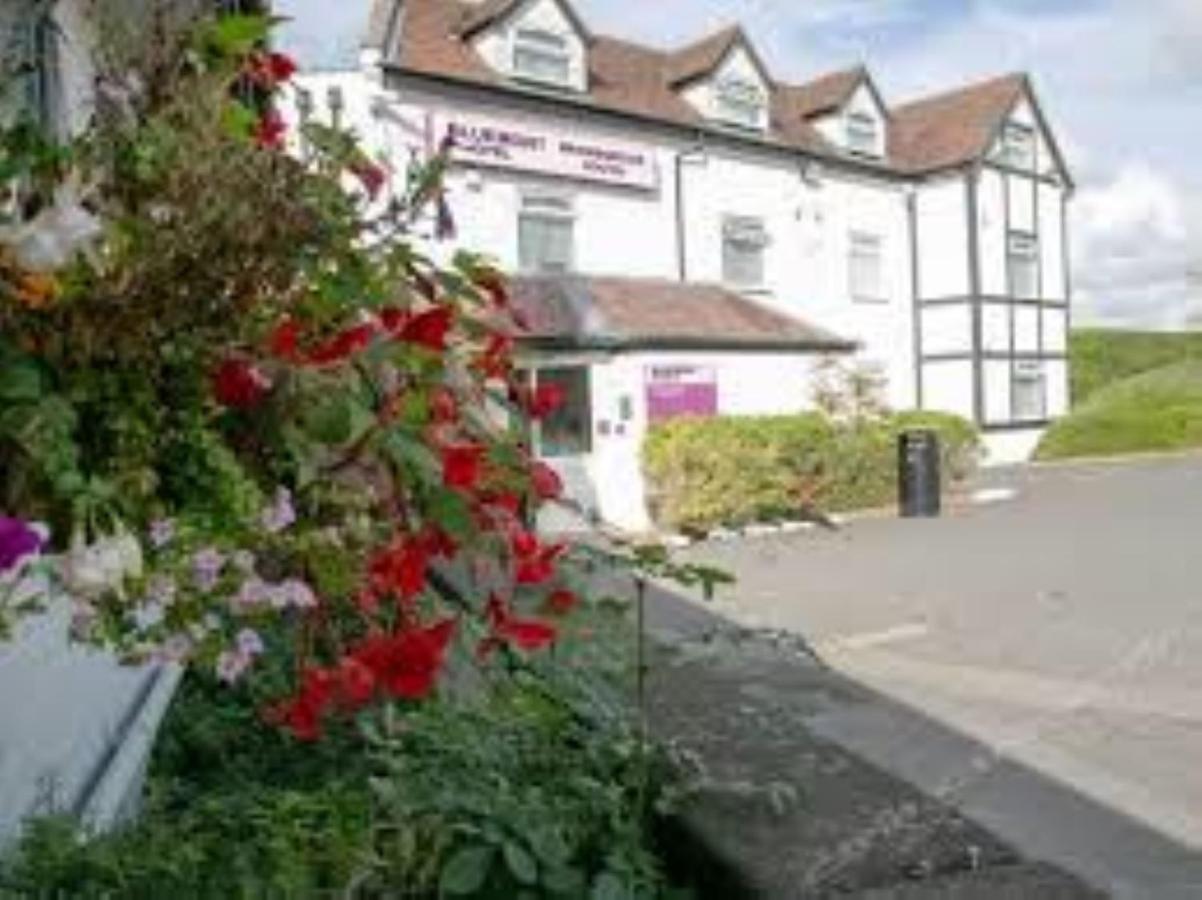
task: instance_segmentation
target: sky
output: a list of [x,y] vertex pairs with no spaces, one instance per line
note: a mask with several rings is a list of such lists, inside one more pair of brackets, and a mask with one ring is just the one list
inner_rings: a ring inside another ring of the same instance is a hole
[[[867,64],[888,102],[897,102],[1016,69],[1029,72],[1079,188],[1071,210],[1076,322],[1173,329],[1190,314],[1202,316],[1202,24],[1202,0],[575,0],[576,8],[593,30],[668,48],[684,44],[726,24],[741,22],[778,80],[800,80],[860,62]],[[306,66],[327,67],[353,64],[370,0],[278,0],[278,13],[289,18],[280,41]]]

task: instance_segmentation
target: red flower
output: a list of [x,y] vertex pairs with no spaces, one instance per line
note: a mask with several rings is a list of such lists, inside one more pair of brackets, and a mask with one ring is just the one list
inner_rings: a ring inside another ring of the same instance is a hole
[[309,742],[318,740],[321,736],[322,719],[334,698],[336,686],[334,675],[323,669],[308,669],[303,676],[300,690],[297,696],[269,711],[268,718],[290,731],[299,740]]
[[438,386],[432,391],[430,399],[431,417],[434,423],[439,425],[452,424],[458,420],[459,414],[458,402],[453,392],[445,386]]
[[518,584],[543,584],[555,576],[555,562],[566,549],[564,544],[541,545],[535,536],[524,530],[519,530],[510,541],[515,557],[515,579]]
[[482,477],[486,448],[478,445],[459,445],[445,447],[442,452],[443,472],[443,484],[448,487],[465,490],[471,490],[476,487]]
[[360,160],[350,165],[349,170],[361,183],[370,199],[375,200],[378,196],[387,182],[388,174],[382,165],[366,160]]
[[425,587],[430,551],[425,540],[402,537],[395,540],[384,550],[376,555],[369,564],[369,583],[376,596],[392,594],[405,601],[415,598]]
[[544,462],[535,460],[531,468],[531,480],[534,491],[538,498],[545,501],[558,499],[562,496],[564,488],[562,481],[558,473]]
[[561,385],[554,383],[539,384],[532,393],[528,393],[523,397],[525,409],[531,418],[538,419],[544,419],[556,411],[563,405],[565,398],[565,391]]
[[299,345],[302,328],[298,321],[290,317],[285,317],[270,334],[268,344],[269,352],[276,358],[289,362],[296,363],[301,361],[301,355],[299,351]]
[[579,604],[579,597],[572,591],[562,588],[554,591],[547,596],[544,605],[546,611],[553,615],[562,616],[571,612]]
[[447,306],[439,306],[412,318],[402,326],[397,335],[400,340],[419,345],[440,352],[447,350],[447,336],[452,325],[453,317],[451,308]]
[[291,79],[298,70],[298,65],[290,56],[277,52],[272,52],[267,55],[266,62],[266,69],[277,84]]
[[250,409],[258,406],[273,387],[272,381],[253,363],[246,359],[234,357],[226,360],[215,371],[212,380],[213,393],[219,403],[229,408],[238,409]]
[[437,527],[431,527],[423,537],[427,552],[432,556],[437,556],[447,560],[453,560],[458,553],[459,548],[455,541],[444,531]]
[[507,376],[512,367],[512,360],[513,340],[505,334],[495,333],[490,336],[484,349],[476,358],[473,365],[484,377],[502,379]]
[[411,628],[392,636],[378,636],[368,639],[353,652],[354,658],[371,672],[375,680],[385,692],[394,697],[413,700],[423,699],[431,694],[444,662],[446,651],[456,629],[456,620],[448,619],[426,628]]
[[558,633],[557,629],[553,624],[537,619],[526,619],[515,616],[511,608],[493,594],[486,605],[486,616],[491,624],[492,634],[483,640],[477,650],[478,656],[485,657],[500,646],[507,644],[529,652],[536,652],[554,643]]
[[287,129],[287,123],[276,109],[269,109],[261,116],[254,135],[255,144],[264,149],[277,150],[284,148]]
[[309,353],[306,358],[307,362],[316,365],[327,365],[341,362],[362,351],[370,345],[376,334],[376,328],[368,322],[344,330]]
[[340,662],[336,672],[339,700],[352,710],[361,708],[371,701],[375,693],[376,681],[374,674],[364,663],[353,657],[347,657]]

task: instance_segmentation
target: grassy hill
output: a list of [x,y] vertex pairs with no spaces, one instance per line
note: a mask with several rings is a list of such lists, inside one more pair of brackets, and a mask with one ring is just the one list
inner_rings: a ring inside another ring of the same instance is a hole
[[[1067,417],[1054,424],[1045,436],[1036,455],[1041,459],[1052,459],[1177,450],[1202,447],[1202,351],[1202,341],[1192,345],[1198,357],[1134,375],[1097,388]],[[1135,364],[1134,357],[1123,361],[1130,366]]]
[[1085,402],[1096,392],[1110,384],[1138,374],[1186,360],[1202,360],[1202,332],[1182,333],[1166,333],[1089,329],[1073,331],[1071,342],[1073,400],[1078,404]]

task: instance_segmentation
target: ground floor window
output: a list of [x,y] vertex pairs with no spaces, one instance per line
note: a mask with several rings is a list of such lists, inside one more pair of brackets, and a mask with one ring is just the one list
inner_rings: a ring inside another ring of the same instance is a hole
[[536,425],[534,438],[537,455],[544,458],[557,458],[586,455],[592,451],[592,418],[590,369],[586,366],[540,368],[534,372],[535,385],[556,384],[563,390],[564,401],[560,408]]
[[1044,421],[1047,417],[1047,383],[1045,371],[1041,363],[1029,361],[1017,362],[1014,369],[1012,386],[1013,416],[1016,421]]

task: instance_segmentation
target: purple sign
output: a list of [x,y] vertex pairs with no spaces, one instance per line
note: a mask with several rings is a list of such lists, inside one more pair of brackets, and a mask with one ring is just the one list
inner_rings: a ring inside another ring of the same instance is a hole
[[716,373],[711,369],[690,367],[649,368],[647,380],[647,403],[649,420],[655,422],[683,416],[707,417],[716,415],[718,411],[718,395]]

